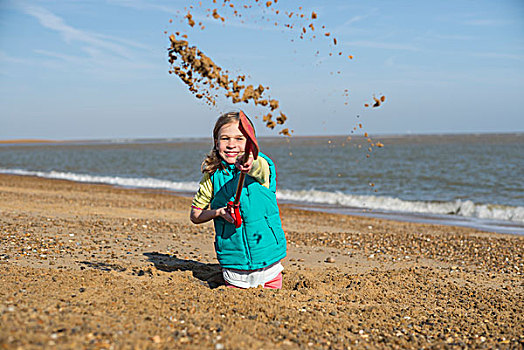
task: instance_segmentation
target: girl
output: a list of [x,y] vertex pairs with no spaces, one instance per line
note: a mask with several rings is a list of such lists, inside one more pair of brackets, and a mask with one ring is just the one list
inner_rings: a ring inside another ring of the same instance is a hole
[[[202,164],[203,177],[198,191],[193,199],[190,216],[192,223],[199,224],[213,219],[216,236],[215,248],[226,285],[231,287],[246,288],[262,286],[266,288],[282,288],[282,267],[280,262],[286,255],[286,240],[282,227],[276,200],[276,172],[272,159],[261,153],[255,161],[251,154],[245,163],[241,164],[246,143],[246,139],[239,129],[239,112],[230,112],[219,117],[213,131],[214,146]],[[240,171],[247,172],[240,198],[241,226],[236,230],[232,213],[227,207],[227,203],[234,199]]]

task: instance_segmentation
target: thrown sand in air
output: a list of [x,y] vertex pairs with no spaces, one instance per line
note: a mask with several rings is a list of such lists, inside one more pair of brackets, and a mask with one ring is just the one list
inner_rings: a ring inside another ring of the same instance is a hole
[[[170,35],[169,61],[171,65],[170,73],[177,75],[195,97],[203,100],[210,105],[215,105],[217,97],[222,94],[234,104],[242,102],[247,103],[251,102],[256,106],[262,106],[267,109],[262,118],[266,126],[272,129],[285,123],[287,119],[286,114],[278,110],[280,101],[265,96],[265,92],[270,88],[259,84],[247,84],[245,75],[232,76],[228,71],[221,68],[214,61],[195,46],[190,46],[187,34],[177,33]],[[299,40],[308,38],[312,40],[316,38],[314,22],[319,18],[315,10],[309,14],[305,14],[301,6],[295,11],[281,11],[275,7],[278,1],[269,1],[263,2],[255,1],[255,5],[262,8],[276,19],[264,15],[261,20],[298,33]],[[243,24],[244,13],[253,7],[253,5],[235,5],[233,1],[225,0],[220,5],[214,0],[212,6],[221,6],[221,11],[217,8],[206,8],[207,17],[226,23],[226,16],[220,13],[229,12],[232,17],[240,18]],[[200,1],[198,5],[186,7],[184,14],[179,13],[183,18],[182,22],[194,28],[197,24],[191,12],[197,7],[201,8],[204,5]],[[338,44],[337,39],[321,25],[322,37],[326,38],[331,37],[333,48]],[[279,134],[290,135],[289,129],[283,128]],[[199,21],[198,28],[204,30],[205,26]],[[353,55],[347,55],[348,59],[353,59]],[[343,52],[339,50],[338,55],[342,56]],[[330,52],[328,56],[333,56],[334,52]]]

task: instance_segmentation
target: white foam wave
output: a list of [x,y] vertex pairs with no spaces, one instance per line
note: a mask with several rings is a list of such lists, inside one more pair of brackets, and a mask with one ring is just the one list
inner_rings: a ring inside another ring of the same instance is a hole
[[449,214],[484,219],[510,221],[524,223],[524,207],[518,207],[490,204],[476,204],[469,200],[463,201],[459,200],[450,202],[409,201],[387,196],[378,196],[352,195],[339,192],[328,192],[313,190],[294,191],[288,190],[279,190],[276,197],[280,200],[285,200],[308,203],[338,205],[346,207],[362,208],[387,211],[447,215]]
[[176,182],[151,178],[129,178],[114,176],[102,176],[53,171],[48,172],[38,171],[31,171],[20,169],[0,169],[0,173],[8,174],[37,176],[45,178],[69,180],[78,182],[97,183],[109,184],[119,186],[139,188],[164,189],[176,191],[191,192],[195,192],[198,188],[198,182]]
[[[339,192],[329,192],[313,190],[307,190],[295,191],[282,189],[277,192],[277,199],[307,203],[337,205],[349,207],[398,212],[446,215],[450,214],[468,217],[524,223],[524,207],[518,207],[490,204],[477,204],[469,200],[465,201],[441,202],[417,201],[409,201],[387,196],[352,195]],[[42,171],[31,171],[20,169],[0,169],[0,173],[8,174],[36,176],[45,178],[69,180],[79,182],[111,184],[112,185],[137,188],[163,189],[182,192],[197,192],[198,182],[177,182],[152,178],[129,178],[114,176],[102,176],[53,171],[46,172]]]

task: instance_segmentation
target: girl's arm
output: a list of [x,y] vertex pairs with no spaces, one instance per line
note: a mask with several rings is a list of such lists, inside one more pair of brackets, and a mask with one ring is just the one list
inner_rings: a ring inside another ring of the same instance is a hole
[[218,217],[222,217],[227,221],[234,224],[234,220],[230,212],[228,212],[227,207],[223,207],[215,210],[203,209],[193,207],[191,208],[190,217],[191,221],[195,224],[200,224],[209,221]]

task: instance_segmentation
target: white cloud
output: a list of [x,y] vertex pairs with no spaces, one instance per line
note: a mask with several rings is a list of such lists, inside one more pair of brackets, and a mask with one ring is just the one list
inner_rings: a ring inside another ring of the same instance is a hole
[[77,56],[69,55],[56,52],[49,51],[47,50],[36,49],[35,48],[34,53],[39,54],[39,55],[53,58],[58,59],[62,61],[73,63],[78,63],[79,57]]
[[[139,47],[143,48],[145,46],[135,43],[131,43],[125,40],[95,33],[75,28],[65,23],[63,19],[43,7],[25,4],[23,3],[19,5],[23,12],[37,19],[42,26],[55,31],[58,32],[65,42],[69,44],[74,43],[81,43],[86,44],[103,49],[124,58],[127,58],[131,56],[131,52],[128,48],[128,46]],[[124,43],[125,45],[119,44]]]
[[120,73],[126,75],[126,72],[141,70],[153,71],[159,67],[157,65],[146,63],[139,61],[123,61],[117,56],[109,56],[103,51],[94,47],[86,47],[82,49],[87,55],[80,56],[64,54],[59,52],[45,50],[35,49],[34,52],[42,57],[49,58],[46,60],[42,60],[42,65],[52,69],[68,71],[74,67],[84,66],[84,72],[92,73],[104,76],[118,76]]
[[385,42],[371,41],[358,41],[344,42],[344,46],[357,47],[362,47],[393,50],[412,51],[420,51],[420,49],[412,45],[408,44],[404,44]]
[[[181,8],[187,6],[187,2],[174,1],[170,1],[168,5],[156,3],[149,2],[141,0],[108,0],[107,2],[114,5],[141,10],[155,10],[172,14],[174,15]],[[178,6],[170,6],[174,3],[178,3]]]
[[472,55],[477,57],[481,57],[497,59],[506,59],[523,61],[524,59],[524,55],[510,54],[495,52],[484,52],[482,53],[473,53]]
[[13,57],[9,55],[5,52],[4,51],[0,51],[0,63],[4,64],[8,63],[25,64],[30,64],[34,63],[34,60],[26,58]]
[[367,17],[369,16],[355,16],[346,21],[342,24],[342,28],[344,26],[350,25],[354,23],[358,22]]
[[445,35],[437,34],[436,33],[435,38],[445,40],[452,40],[467,41],[476,40],[477,38],[472,36],[455,34],[456,35]]
[[474,19],[472,20],[468,20],[463,23],[467,25],[478,26],[500,26],[508,24],[511,22],[507,21],[500,20],[494,19]]

